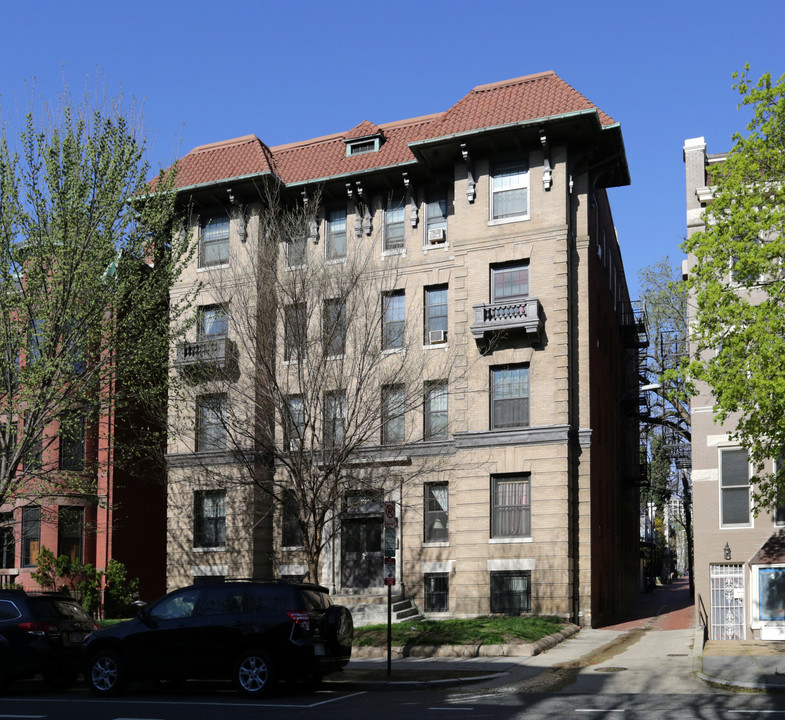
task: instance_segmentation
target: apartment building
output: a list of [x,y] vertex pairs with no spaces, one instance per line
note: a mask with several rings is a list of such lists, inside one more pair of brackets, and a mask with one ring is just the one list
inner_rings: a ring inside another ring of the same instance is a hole
[[[696,596],[696,610],[709,638],[720,640],[757,639],[772,640],[785,638],[785,612],[782,585],[785,574],[785,541],[781,533],[785,523],[785,508],[754,514],[750,482],[753,471],[746,451],[730,438],[736,424],[732,417],[722,424],[714,420],[712,390],[704,383],[696,383],[698,394],[691,400],[693,505],[701,511],[694,513],[694,565]],[[683,149],[686,179],[686,217],[688,238],[704,228],[703,212],[712,200],[711,170],[726,159],[727,153],[708,154],[704,137],[686,139]],[[690,255],[685,261],[684,273],[689,273],[695,259]],[[688,306],[694,313],[694,302]]]
[[[395,592],[411,599],[429,617],[508,613],[556,614],[595,627],[623,613],[640,591],[638,359],[644,328],[632,310],[606,189],[630,183],[620,125],[551,71],[475,88],[444,113],[378,124],[365,120],[348,131],[270,148],[252,135],[194,148],[179,163],[177,185],[200,251],[171,293],[177,298],[196,289],[195,326],[188,341],[171,350],[177,389],[170,397],[168,524],[168,587],[207,577],[317,577],[336,595],[360,604],[386,597],[383,557],[394,556]],[[344,497],[328,511],[317,568],[304,556],[302,493],[291,503],[269,491],[306,461],[323,473],[335,446],[346,447],[355,417],[366,423],[340,467],[347,474]],[[358,257],[365,263],[353,286],[364,287],[362,299],[336,302],[334,284],[311,299],[305,282],[298,297],[291,288],[298,269],[352,268]],[[264,216],[272,201],[306,216],[305,230],[288,237],[270,231]],[[385,501],[396,505],[396,540],[385,548],[382,515]],[[261,274],[257,263],[274,254],[275,277]],[[270,383],[286,388],[285,402],[273,403]],[[336,362],[314,364],[316,354]]]

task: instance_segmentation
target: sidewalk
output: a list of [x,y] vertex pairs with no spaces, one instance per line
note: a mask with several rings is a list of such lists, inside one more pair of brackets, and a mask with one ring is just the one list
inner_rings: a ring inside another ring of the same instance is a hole
[[703,649],[698,677],[708,682],[721,687],[762,690],[776,692],[785,692],[785,641],[771,641],[749,640],[747,641],[708,641]]

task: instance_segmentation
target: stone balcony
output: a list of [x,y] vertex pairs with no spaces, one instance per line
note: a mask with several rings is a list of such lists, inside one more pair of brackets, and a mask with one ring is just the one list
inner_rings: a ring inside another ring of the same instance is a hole
[[174,363],[175,367],[181,370],[210,367],[217,370],[226,369],[235,358],[234,343],[226,337],[217,337],[199,340],[195,342],[182,342],[177,345]]
[[475,340],[482,340],[493,334],[501,332],[510,333],[522,331],[528,335],[532,341],[540,341],[544,327],[544,323],[542,319],[542,307],[538,299],[530,297],[525,299],[501,303],[487,303],[473,305],[474,319],[470,329]]

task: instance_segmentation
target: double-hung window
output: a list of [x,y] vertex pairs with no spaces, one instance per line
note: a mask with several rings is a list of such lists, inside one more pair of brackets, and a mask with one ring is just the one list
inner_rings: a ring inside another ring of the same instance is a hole
[[529,193],[529,174],[527,164],[521,160],[514,160],[506,162],[494,163],[491,168],[491,221],[510,221],[527,219],[529,215],[528,197]]
[[0,569],[10,569],[15,567],[15,550],[16,548],[13,517],[13,512],[0,512]]
[[751,526],[750,501],[750,472],[747,451],[740,448],[733,448],[720,450],[721,516],[721,526]]
[[383,243],[383,251],[390,251],[403,249],[405,245],[405,201],[403,197],[393,197],[389,199],[387,207],[384,212]]
[[390,385],[382,387],[382,444],[386,445],[403,443],[405,439],[405,391],[403,386],[397,385]]
[[291,395],[288,399],[288,413],[284,425],[285,435],[284,439],[290,452],[298,452],[302,449],[302,445],[305,426],[305,414],[304,403],[302,395]]
[[437,483],[425,483],[424,488],[424,543],[439,542],[446,542],[449,537],[448,483],[444,482]]
[[517,263],[500,266],[491,266],[491,303],[503,303],[525,298],[529,295],[529,268],[528,263]]
[[430,573],[424,575],[424,584],[425,612],[445,612],[449,611],[449,575],[446,573]]
[[197,336],[199,340],[209,340],[226,337],[228,329],[228,318],[226,308],[223,304],[201,306],[198,310]]
[[443,193],[434,193],[427,196],[425,207],[425,245],[431,245],[442,244],[446,242],[447,224],[447,196]]
[[518,615],[524,612],[529,612],[531,605],[531,571],[507,571],[490,573],[490,586],[491,592],[490,607],[491,613],[502,613],[510,615]]
[[197,399],[196,452],[206,452],[222,450],[226,448],[227,440],[226,411],[226,394],[213,394],[201,396]]
[[85,417],[81,412],[76,411],[66,413],[60,418],[59,441],[59,466],[60,470],[80,471],[84,470],[85,462]]
[[439,285],[424,288],[424,345],[445,343],[447,339],[448,317],[448,285]]
[[341,259],[346,257],[347,238],[347,214],[345,208],[336,208],[330,210],[326,213],[325,224],[326,228],[325,239],[325,250],[327,260],[334,260]]
[[81,563],[83,559],[84,508],[76,506],[60,506],[58,510],[58,557],[65,556],[73,563]]
[[199,267],[206,267],[227,264],[229,260],[230,221],[228,217],[219,215],[206,219],[202,224],[201,228],[199,252]]
[[531,536],[530,476],[526,474],[491,476],[491,538],[527,538]]
[[346,305],[345,301],[339,298],[325,300],[323,307],[323,321],[322,325],[323,335],[323,350],[326,357],[336,357],[344,354],[346,345],[347,320]]
[[284,308],[284,359],[287,361],[296,361],[304,356],[306,344],[307,326],[307,307],[305,303],[290,304]]
[[448,386],[446,381],[425,382],[424,391],[424,416],[423,438],[427,440],[442,440],[448,438]]
[[224,547],[226,543],[226,492],[222,490],[203,490],[194,492],[194,513],[193,546],[197,548],[215,548]]
[[405,341],[405,295],[403,289],[382,294],[382,350],[404,349]]
[[36,565],[41,546],[40,540],[41,532],[41,507],[33,506],[22,507],[22,563],[23,567],[30,567]]
[[345,421],[345,393],[342,391],[333,391],[325,394],[324,409],[324,445],[325,449],[340,447],[343,443],[344,439]]
[[524,364],[517,364],[491,368],[491,406],[490,411],[491,429],[503,429],[525,427],[529,425],[529,366]]
[[288,268],[295,268],[307,266],[307,237],[293,239],[286,244],[286,263]]
[[300,507],[296,493],[291,489],[286,489],[283,495],[281,507],[281,527],[282,531],[281,542],[283,547],[301,547],[303,544],[302,527],[300,523]]

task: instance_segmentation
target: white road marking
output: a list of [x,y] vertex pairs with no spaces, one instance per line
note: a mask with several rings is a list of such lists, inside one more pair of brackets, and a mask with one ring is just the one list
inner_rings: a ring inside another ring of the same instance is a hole
[[627,711],[624,709],[607,709],[599,708],[581,709],[579,708],[574,710],[577,713],[624,713]]
[[429,707],[428,710],[433,711],[473,711],[475,708],[463,707],[457,707],[454,706],[450,707]]

